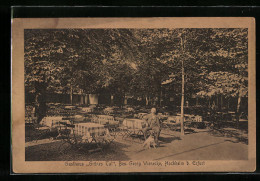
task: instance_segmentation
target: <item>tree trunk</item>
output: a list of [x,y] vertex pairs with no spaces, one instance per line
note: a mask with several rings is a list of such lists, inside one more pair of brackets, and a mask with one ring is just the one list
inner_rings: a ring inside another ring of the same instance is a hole
[[88,97],[90,95],[86,94],[85,97],[85,104],[88,105],[89,104]]
[[185,81],[184,76],[184,62],[182,59],[182,90],[181,105],[181,135],[182,135],[186,134],[184,132],[184,85]]
[[84,99],[83,90],[81,90],[80,93],[80,105],[83,105],[84,103]]
[[83,102],[85,106],[87,104],[86,99],[86,94],[84,93],[83,98]]
[[159,97],[159,105],[161,108],[162,104],[162,87],[160,85],[160,93],[158,97]]
[[114,97],[115,96],[111,95],[111,106],[115,105],[114,104]]
[[223,95],[221,93],[221,111],[223,108]]
[[149,105],[149,101],[147,95],[145,99],[146,99],[146,105],[147,107]]
[[120,93],[120,108],[122,108],[124,104],[125,95],[122,93]]
[[[184,129],[184,85],[185,81],[184,72],[184,61],[183,57],[180,58],[182,58],[181,62],[182,60],[182,90],[181,105],[181,135],[184,135],[185,134]],[[182,54],[184,54],[183,48],[184,49],[183,43],[183,39],[181,37],[181,44],[182,50]]]
[[238,95],[237,108],[236,112],[237,116],[236,114],[237,118],[237,124],[239,121],[240,114],[240,110],[241,96],[241,92],[240,89]]
[[216,98],[216,105],[218,111],[219,108],[219,97],[217,93]]
[[37,91],[35,94],[35,110],[36,122],[39,123],[41,121],[40,116],[40,110],[39,95]]
[[84,96],[85,95],[81,94],[81,105],[85,104],[84,103]]
[[125,94],[123,94],[123,98],[121,104],[121,109],[124,105],[125,101]]
[[73,104],[73,89],[71,84],[70,89],[70,102],[72,106]]
[[124,94],[124,105],[127,105],[127,98]]
[[229,96],[227,99],[227,111],[229,111],[229,106],[230,108],[229,103],[230,105],[229,100]]

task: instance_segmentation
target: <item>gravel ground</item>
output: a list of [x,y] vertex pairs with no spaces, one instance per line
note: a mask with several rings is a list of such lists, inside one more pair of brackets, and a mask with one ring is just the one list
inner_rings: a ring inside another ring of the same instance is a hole
[[160,140],[160,147],[144,150],[143,147],[142,142],[136,138],[134,139],[128,138],[125,140],[119,135],[114,142],[106,147],[102,150],[95,150],[94,148],[90,148],[93,152],[89,152],[85,149],[79,150],[69,146],[69,144],[62,144],[62,141],[56,140],[43,139],[36,142],[35,141],[26,143],[25,153],[26,161],[67,161],[71,160],[90,161],[109,161],[114,160],[118,161],[129,160],[243,160],[247,159],[248,151],[247,138],[247,134],[241,134],[231,135],[224,133],[205,129],[197,130],[199,129],[186,130],[186,135],[181,137],[179,132],[165,129],[161,131]]

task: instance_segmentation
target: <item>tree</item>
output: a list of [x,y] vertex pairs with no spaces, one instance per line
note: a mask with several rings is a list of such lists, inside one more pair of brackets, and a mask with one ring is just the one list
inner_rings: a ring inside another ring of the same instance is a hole
[[213,48],[209,53],[209,63],[205,65],[207,68],[207,72],[202,73],[203,80],[205,80],[201,91],[197,94],[210,96],[212,95],[219,94],[227,96],[237,97],[237,121],[239,121],[241,97],[247,96],[247,92],[248,82],[247,78],[248,76],[248,61],[248,56],[247,29],[214,29],[211,37],[214,41]]
[[[122,64],[122,60],[126,60],[127,57],[131,57],[130,49],[134,49],[133,42],[130,44],[132,36],[130,31],[126,30],[108,29],[68,29],[64,30],[25,30],[25,75],[26,79],[25,81],[28,91],[35,92],[35,86],[34,82],[45,84],[47,92],[48,91],[67,93],[71,93],[71,104],[73,91],[79,93],[84,92],[91,93],[100,91],[103,87],[107,87],[112,73],[112,69],[116,71],[123,70],[126,66]],[[107,62],[112,61],[113,65],[117,64],[117,66],[108,66]],[[113,79],[118,82],[117,78],[121,78],[121,76],[114,77]],[[118,57],[113,56],[118,52]],[[113,47],[109,45],[115,45]]]
[[[189,98],[196,92],[205,91],[208,95],[212,90],[217,91],[222,90],[223,85],[216,85],[216,83],[221,84],[222,76],[230,76],[232,80],[236,85],[235,89],[240,90],[247,86],[247,29],[74,29],[58,30],[25,30],[25,83],[27,91],[36,92],[40,91],[70,93],[72,98],[73,92],[80,93],[98,93],[105,88],[109,93],[119,95],[123,97],[127,94],[135,95],[137,97],[144,97],[148,100],[152,97],[160,97],[161,87],[161,83],[170,78],[174,80],[174,93],[182,99],[180,103],[182,119],[184,114],[183,108],[184,102],[184,98]],[[238,105],[237,112],[239,112],[239,100],[244,93],[236,92],[238,99]],[[181,126],[182,134],[185,129]],[[233,79],[239,78],[239,82]],[[34,89],[37,87],[43,87],[39,89]],[[212,77],[217,77],[217,79],[212,79]]]
[[168,29],[139,29],[134,31],[135,36],[138,40],[138,53],[136,53],[136,60],[133,62],[135,66],[135,73],[132,80],[131,85],[131,90],[136,96],[140,96],[146,98],[146,105],[151,104],[151,97],[159,97],[159,101],[160,99],[161,85],[162,81],[166,79],[171,71],[171,67],[169,66],[169,62],[164,61],[160,58],[164,50],[165,51],[169,48],[168,43],[164,41],[165,37],[169,31]]

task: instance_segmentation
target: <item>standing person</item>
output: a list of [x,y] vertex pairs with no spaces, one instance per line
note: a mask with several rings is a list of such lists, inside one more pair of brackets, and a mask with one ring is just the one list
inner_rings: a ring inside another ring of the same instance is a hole
[[145,139],[147,139],[147,135],[148,131],[153,130],[153,131],[155,135],[155,142],[157,145],[157,146],[159,145],[158,142],[159,137],[161,129],[160,121],[158,116],[156,114],[156,108],[152,108],[151,110],[151,114],[147,115],[146,117],[147,125],[143,130],[144,135]]

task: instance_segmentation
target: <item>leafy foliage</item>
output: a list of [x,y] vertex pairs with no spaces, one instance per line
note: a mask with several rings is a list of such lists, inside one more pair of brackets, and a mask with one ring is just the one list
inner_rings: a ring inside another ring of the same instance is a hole
[[190,96],[197,91],[198,95],[209,96],[216,94],[223,94],[227,96],[237,96],[238,92],[242,90],[242,96],[247,96],[247,57],[248,53],[247,46],[247,29],[69,29],[37,30],[25,30],[25,82],[26,90],[30,92],[37,92],[37,87],[45,86],[47,92],[59,92],[68,93],[72,87],[74,92],[79,93],[97,93],[105,89],[112,94],[123,95],[129,94],[139,96],[159,96],[162,82],[169,79],[174,79],[173,83],[174,89],[177,95],[181,93],[181,61],[184,60],[185,76],[185,91],[187,96]]

